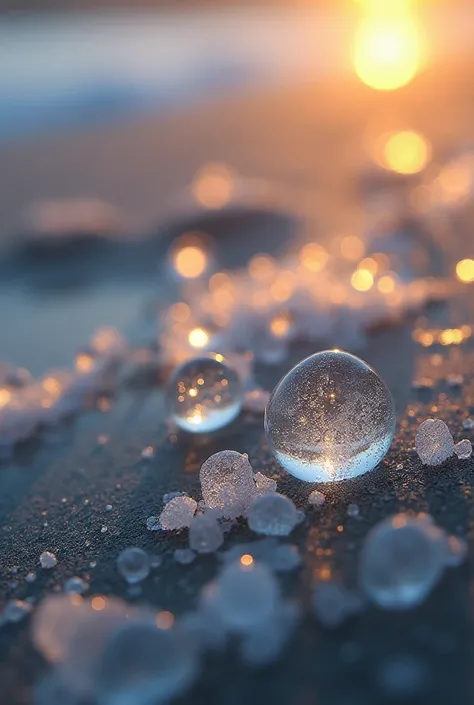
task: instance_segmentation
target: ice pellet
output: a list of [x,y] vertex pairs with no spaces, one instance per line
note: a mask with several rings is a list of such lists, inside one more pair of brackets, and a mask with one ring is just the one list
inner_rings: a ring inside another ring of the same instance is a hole
[[147,578],[150,571],[150,563],[148,555],[143,549],[136,547],[130,547],[121,551],[117,559],[117,567],[119,572],[126,581],[130,584],[135,584],[140,582]]
[[415,439],[415,448],[423,464],[433,466],[438,466],[445,462],[454,453],[454,439],[445,422],[439,419],[428,419],[421,423],[417,431]]
[[370,599],[385,609],[407,609],[423,602],[439,579],[447,562],[449,548],[445,532],[434,525],[430,517],[426,515],[414,517],[404,514],[398,514],[379,523],[369,532],[364,545],[360,565],[360,580],[361,586]]
[[245,632],[267,622],[276,611],[279,600],[279,594],[276,582],[268,568],[254,562],[247,566],[239,562],[228,566],[222,572],[217,581],[213,604],[221,618],[227,625],[231,629],[238,632]]
[[271,493],[256,498],[250,506],[248,514],[248,524],[252,531],[259,534],[278,536],[285,536],[291,533],[298,522],[299,517],[295,506],[289,498],[283,495],[276,493]]
[[57,564],[57,559],[54,553],[48,551],[44,551],[40,556],[39,560],[40,566],[44,569],[50,569],[54,568]]
[[472,454],[472,445],[471,441],[467,439],[463,439],[454,445],[454,451],[456,455],[459,459],[468,459]]
[[226,450],[214,454],[203,463],[200,472],[200,478],[204,502],[209,509],[219,509],[223,517],[234,518],[245,512],[257,492],[252,468],[246,456],[231,450]]
[[312,505],[319,508],[320,507],[325,503],[326,498],[324,494],[316,490],[313,490],[308,497],[308,502]]
[[148,530],[151,531],[157,531],[162,529],[160,522],[159,517],[153,516],[149,516],[146,521],[146,525]]
[[200,553],[211,553],[216,551],[223,543],[223,533],[215,517],[209,514],[205,514],[194,517],[189,526],[189,545],[191,549]]
[[339,627],[347,618],[359,612],[363,609],[364,603],[362,597],[339,583],[332,581],[322,582],[316,586],[313,599],[314,611],[319,621],[326,627],[331,629]]
[[187,496],[179,496],[170,500],[164,507],[159,519],[162,528],[166,530],[178,530],[189,527],[197,508],[197,504],[195,500]]

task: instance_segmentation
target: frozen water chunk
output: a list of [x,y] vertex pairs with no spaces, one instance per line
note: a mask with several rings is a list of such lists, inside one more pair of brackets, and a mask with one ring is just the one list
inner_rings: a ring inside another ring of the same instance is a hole
[[69,593],[81,595],[89,589],[89,584],[84,580],[76,576],[74,576],[67,580],[64,586],[64,592]]
[[348,617],[361,611],[365,605],[362,597],[337,582],[329,581],[317,585],[314,592],[314,611],[319,621],[326,627],[331,629],[339,627]]
[[259,490],[272,491],[276,491],[277,487],[277,482],[273,479],[266,476],[260,472],[256,472],[254,476],[255,481],[257,489]]
[[151,516],[147,518],[146,523],[147,529],[150,531],[158,531],[162,529],[159,518],[155,516]]
[[220,510],[225,518],[234,518],[244,513],[255,496],[257,492],[252,469],[247,457],[235,451],[227,450],[214,454],[203,463],[200,472],[200,478],[204,502],[208,508]]
[[178,530],[189,527],[197,508],[197,504],[195,500],[187,496],[178,496],[167,502],[159,518],[160,523],[163,529],[168,530]]
[[275,612],[279,603],[279,596],[278,587],[274,578],[269,569],[262,565],[253,562],[249,565],[245,565],[240,562],[228,566],[222,572],[217,581],[216,588],[212,603],[222,620],[232,631],[245,632],[268,622]]
[[416,434],[415,443],[416,450],[423,464],[434,466],[440,465],[446,461],[454,452],[454,441],[451,433],[445,422],[439,419],[426,419],[419,427]]
[[243,635],[240,647],[240,654],[243,661],[253,667],[264,667],[278,659],[295,629],[299,617],[297,607],[291,603],[283,603],[268,622]]
[[316,490],[315,490],[310,493],[310,494],[308,498],[308,502],[312,505],[319,508],[320,507],[325,503],[326,498],[324,494]]
[[126,581],[130,584],[135,584],[140,582],[148,577],[150,570],[150,563],[149,558],[146,552],[140,548],[136,547],[130,547],[121,551],[117,559],[117,567],[119,572]]
[[190,549],[176,549],[174,552],[174,560],[178,563],[182,565],[187,565],[191,563],[195,560],[196,555],[194,551]]
[[300,362],[280,381],[270,397],[265,416],[265,432],[271,449],[279,463],[291,474],[299,479],[311,482],[335,481],[351,478],[372,470],[383,458],[391,444],[395,428],[395,410],[392,397],[384,382],[373,369],[357,357],[341,351],[333,350],[317,353]]
[[164,494],[162,500],[163,498],[163,504],[167,504],[169,501],[177,497],[188,496],[186,492],[180,491],[173,491]]
[[223,543],[223,533],[215,517],[210,514],[203,514],[193,518],[189,528],[189,544],[191,549],[201,553],[211,553],[216,551]]
[[39,563],[43,569],[50,569],[54,568],[57,564],[57,559],[54,553],[48,551],[44,551],[40,556]]
[[191,640],[175,629],[160,629],[152,622],[136,621],[121,625],[111,636],[97,664],[95,689],[99,705],[125,705],[129,703],[136,705],[155,705],[166,702],[187,690],[197,675],[197,656]]
[[168,384],[168,402],[173,420],[181,429],[194,433],[208,433],[224,427],[236,418],[240,412],[243,398],[241,381],[234,369],[219,355],[209,354],[209,355],[189,360],[175,370]]
[[252,531],[261,534],[277,536],[285,536],[291,533],[291,532],[299,521],[298,513],[294,504],[288,497],[277,493],[271,493],[256,498],[252,503],[249,509],[248,516],[248,524]]
[[455,453],[459,459],[468,459],[472,454],[472,445],[471,441],[467,439],[464,439],[455,444],[454,449]]
[[376,525],[369,533],[365,542],[360,565],[360,583],[365,592],[375,603],[386,609],[407,609],[423,602],[439,579],[448,559],[448,548],[445,532],[434,525],[430,517],[424,514],[414,518],[404,514],[398,514]]

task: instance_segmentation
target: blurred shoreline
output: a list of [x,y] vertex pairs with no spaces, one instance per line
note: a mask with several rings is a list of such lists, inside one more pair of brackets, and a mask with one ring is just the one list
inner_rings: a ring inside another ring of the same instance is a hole
[[[343,78],[351,73],[351,42],[357,16],[357,5],[342,9],[339,4],[332,7],[225,7],[207,6],[203,9],[166,8],[157,10],[102,10],[94,12],[20,14],[0,20],[0,141],[62,128],[101,124],[122,116],[156,113],[202,101],[234,88],[292,83],[323,78]],[[439,9],[426,16],[425,30],[430,37],[432,56],[447,61],[471,49],[470,17]]]

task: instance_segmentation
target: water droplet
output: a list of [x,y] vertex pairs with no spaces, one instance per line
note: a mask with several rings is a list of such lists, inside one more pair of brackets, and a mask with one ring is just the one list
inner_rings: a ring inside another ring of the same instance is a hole
[[299,522],[298,512],[292,501],[286,496],[276,493],[270,493],[256,498],[252,503],[249,509],[248,518],[248,524],[252,531],[261,534],[277,536],[285,536],[289,534]]
[[437,582],[446,564],[448,549],[445,532],[434,525],[430,517],[423,515],[414,518],[404,514],[399,514],[377,524],[368,534],[363,550],[360,568],[361,585],[368,596],[380,606],[386,609],[407,609],[422,602]]
[[213,601],[215,607],[222,620],[232,629],[236,631],[245,632],[260,624],[267,622],[274,613],[279,602],[278,588],[275,579],[269,570],[265,566],[253,563],[249,567],[239,563],[227,566],[219,576]]
[[195,552],[193,550],[184,548],[185,549],[176,549],[173,554],[174,560],[178,563],[182,565],[187,565],[191,563],[195,560],[196,556]]
[[211,553],[216,551],[223,543],[223,532],[214,516],[208,514],[205,514],[194,517],[190,524],[189,531],[189,544],[191,549],[201,553]]
[[69,593],[81,595],[89,589],[89,584],[84,580],[76,576],[74,576],[67,580],[64,586],[64,592]]
[[150,570],[150,562],[147,553],[143,550],[137,547],[132,547],[122,550],[117,559],[117,567],[119,572],[129,584],[135,584],[140,582],[148,577]]
[[359,358],[341,351],[323,351],[307,358],[294,367],[279,383],[272,394],[265,414],[265,428],[268,441],[277,460],[289,473],[302,480],[311,482],[320,481],[336,481],[354,477],[373,469],[382,459],[390,446],[395,431],[395,410],[391,395],[385,384],[375,371]]
[[166,702],[183,692],[189,687],[197,674],[196,655],[192,640],[186,640],[179,631],[171,629],[159,629],[155,624],[144,621],[135,621],[121,625],[110,637],[107,645],[96,666],[96,686],[100,703],[111,705],[118,703],[133,703],[140,705],[147,703]]
[[206,433],[214,431],[225,426],[235,419],[240,412],[243,396],[241,382],[236,372],[219,355],[219,360],[214,356],[210,355],[193,359],[185,363],[176,369],[171,378],[168,388],[168,397],[172,418],[181,429],[194,433]]

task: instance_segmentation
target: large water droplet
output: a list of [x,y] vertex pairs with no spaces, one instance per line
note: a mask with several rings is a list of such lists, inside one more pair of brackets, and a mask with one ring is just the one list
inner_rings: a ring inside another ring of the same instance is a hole
[[281,380],[271,395],[265,414],[265,430],[270,447],[280,464],[293,476],[309,482],[327,482],[352,478],[373,469],[382,459],[390,446],[395,430],[395,411],[392,397],[384,382],[374,370],[362,360],[348,353],[335,350],[319,352],[300,362]]

